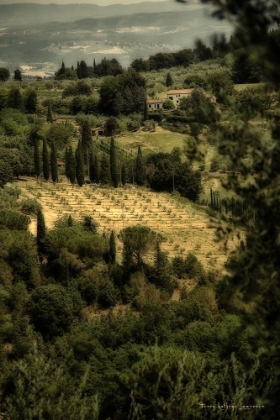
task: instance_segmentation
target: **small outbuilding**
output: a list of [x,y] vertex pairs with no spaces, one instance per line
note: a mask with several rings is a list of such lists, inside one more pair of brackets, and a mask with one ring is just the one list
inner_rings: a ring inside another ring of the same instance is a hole
[[162,109],[163,109],[163,102],[165,102],[161,99],[152,99],[147,101],[148,111],[149,112],[153,112],[158,111]]

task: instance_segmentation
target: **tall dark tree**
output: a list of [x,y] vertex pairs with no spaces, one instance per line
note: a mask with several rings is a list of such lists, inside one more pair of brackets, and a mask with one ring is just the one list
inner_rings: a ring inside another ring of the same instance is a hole
[[43,140],[43,175],[45,180],[47,181],[49,178],[50,174],[49,159],[49,155],[48,151],[47,142],[45,138]]
[[100,182],[103,184],[110,184],[111,182],[110,165],[109,160],[106,154],[104,152],[102,155],[100,169]]
[[145,101],[144,110],[143,116],[143,120],[146,121],[148,120],[148,108],[147,101]]
[[256,83],[260,82],[261,76],[261,71],[259,63],[255,63],[252,57],[248,56],[248,53],[243,49],[239,49],[241,50],[236,51],[234,56],[234,60],[232,68],[232,78],[233,82],[237,84],[252,83]]
[[91,182],[99,183],[99,171],[98,158],[96,153],[94,153],[93,149],[91,149],[89,159],[89,177]]
[[34,145],[34,168],[37,179],[39,178],[41,171],[41,160],[39,150],[38,140],[36,139],[35,138]]
[[111,177],[113,184],[114,188],[117,188],[118,186],[118,176],[117,167],[116,150],[114,138],[112,136],[110,146],[110,169]]
[[27,141],[28,146],[33,147],[34,147],[35,141],[39,141],[41,137],[40,133],[41,125],[37,123],[33,125],[32,125],[30,129]]
[[166,81],[165,83],[166,87],[168,87],[172,86],[173,82],[173,80],[171,76],[170,72],[168,72],[166,77]]
[[[160,287],[162,287],[168,289],[173,289],[170,287],[172,284],[170,280],[170,271],[169,267],[168,260],[166,253],[161,250],[159,241],[158,243],[157,241],[154,257],[154,282]],[[169,290],[170,292],[173,290]]]
[[82,79],[82,75],[81,71],[80,64],[81,63],[77,62],[77,67],[76,71],[78,79]]
[[83,60],[81,60],[80,65],[80,75],[82,79],[87,78],[89,75],[89,70],[87,65],[85,61]]
[[76,169],[76,177],[78,185],[81,186],[84,184],[84,161],[83,150],[80,139],[75,153]]
[[17,69],[14,71],[14,80],[17,81],[22,81],[22,75],[21,70]]
[[20,91],[18,87],[11,87],[9,90],[7,101],[7,104],[9,108],[13,108],[19,110],[19,111],[23,111],[24,109],[24,105],[22,97]]
[[37,235],[36,239],[38,251],[38,254],[42,254],[44,250],[45,246],[46,234],[46,229],[44,216],[41,209],[38,209],[37,214]]
[[0,70],[0,81],[6,82],[5,81],[9,80],[10,77],[10,73],[8,69],[1,67]]
[[89,177],[91,182],[96,182],[95,179],[94,161],[94,155],[92,147],[90,151],[89,164]]
[[4,185],[9,182],[12,182],[14,177],[12,166],[6,161],[0,158],[0,188],[3,188]]
[[48,106],[47,115],[47,122],[52,123],[53,123],[53,119],[51,105],[49,102]]
[[92,147],[92,137],[91,128],[88,120],[86,120],[82,123],[81,130],[81,143],[83,151],[84,161],[85,165],[89,163],[89,157],[90,151]]
[[69,180],[69,150],[66,146],[64,157],[65,167],[65,175],[68,180]]
[[135,177],[136,182],[139,186],[143,186],[145,183],[145,177],[146,179],[145,173],[145,169],[144,160],[142,154],[141,148],[142,147],[138,146],[138,152],[136,160],[136,164]]
[[99,162],[97,154],[95,154],[94,157],[94,171],[93,173],[95,181],[93,182],[99,183],[100,181],[100,175]]
[[109,240],[109,259],[110,263],[114,264],[116,261],[116,244],[114,231],[111,231],[110,237]]
[[28,89],[25,94],[24,101],[25,111],[28,113],[34,113],[36,112],[37,102],[38,104],[37,94],[35,90],[33,89]]
[[56,148],[54,142],[52,142],[51,145],[51,154],[50,158],[51,166],[51,176],[52,180],[54,183],[58,182],[58,172],[57,159],[57,155]]
[[121,182],[123,186],[125,185],[127,180],[126,169],[125,165],[123,163],[121,171]]
[[72,185],[75,184],[76,174],[76,167],[75,158],[73,153],[72,146],[70,146],[68,152],[68,171],[69,179]]
[[65,68],[65,64],[63,60],[62,62],[61,69],[61,74],[65,74],[66,70]]

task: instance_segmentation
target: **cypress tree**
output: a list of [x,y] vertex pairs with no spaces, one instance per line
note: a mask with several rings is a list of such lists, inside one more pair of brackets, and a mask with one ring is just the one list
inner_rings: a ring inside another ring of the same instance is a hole
[[14,91],[14,101],[13,108],[22,111],[24,111],[24,105],[22,97],[19,89],[17,87]]
[[95,154],[94,159],[94,180],[95,180],[94,182],[98,183],[100,182],[100,178],[99,163],[97,154]]
[[67,223],[68,227],[72,227],[73,225],[73,219],[71,215],[69,215],[67,221]]
[[53,120],[51,106],[49,102],[48,106],[47,117],[47,122],[52,123],[53,123]]
[[113,265],[116,261],[116,245],[114,231],[111,231],[110,237],[109,240],[109,260]]
[[99,181],[99,166],[98,157],[96,153],[94,153],[93,149],[91,149],[90,156],[90,162],[89,166],[90,172],[90,178],[91,182],[96,183],[100,182]]
[[49,159],[49,155],[47,146],[47,142],[45,138],[43,140],[43,175],[45,180],[48,181],[50,174]]
[[144,121],[147,121],[148,119],[148,106],[146,101],[145,100],[144,108],[144,112],[143,117]]
[[172,86],[173,82],[172,78],[170,73],[168,71],[166,78],[166,87],[168,87]]
[[82,79],[87,78],[89,73],[87,65],[85,61],[83,60],[81,60],[80,65],[80,69],[81,77]]
[[121,174],[121,179],[122,185],[125,185],[126,183],[126,169],[124,164],[122,165]]
[[89,177],[91,182],[95,182],[95,178],[94,163],[94,156],[92,148],[90,152],[89,165]]
[[40,254],[43,252],[45,243],[46,231],[45,221],[44,216],[41,210],[39,209],[37,213],[37,239],[36,237],[38,252]]
[[14,80],[17,81],[22,81],[22,75],[21,70],[17,69],[14,71]]
[[82,146],[80,140],[79,140],[77,148],[75,153],[76,169],[76,177],[78,185],[81,186],[84,184],[84,164],[83,151]]
[[109,184],[111,181],[110,171],[110,167],[109,160],[105,153],[103,153],[101,161],[100,174],[100,182],[103,184]]
[[26,93],[25,94],[24,104],[25,106],[25,111],[28,113],[34,113],[36,112],[37,102],[38,104],[37,94],[35,90],[33,89],[27,89]]
[[78,79],[82,79],[81,69],[80,64],[81,63],[77,62],[77,71],[76,69]]
[[69,179],[72,185],[75,184],[76,174],[76,165],[74,156],[72,148],[72,146],[70,146],[68,152],[68,171]]
[[64,61],[62,61],[61,72],[61,74],[65,74],[66,72]]
[[138,145],[138,152],[136,160],[136,170],[135,177],[136,182],[139,186],[143,186],[145,182],[145,168],[142,154],[140,145],[139,147]]
[[115,142],[113,137],[111,138],[110,149],[110,171],[111,177],[113,184],[114,188],[117,188],[118,186],[118,175],[117,171],[116,154]]
[[68,180],[69,180],[69,150],[66,146],[65,152],[65,156],[64,158],[65,164],[65,175]]
[[40,157],[38,144],[38,140],[36,138],[34,141],[34,166],[35,172],[37,179],[39,178],[41,171],[41,162]]
[[55,183],[58,181],[58,177],[57,160],[57,155],[56,148],[54,144],[54,142],[52,142],[51,145],[51,155],[50,159],[51,163],[51,177],[53,182]]
[[21,111],[25,110],[24,109],[22,97],[20,91],[18,87],[11,87],[9,90],[7,100],[7,107],[20,110]]
[[170,283],[170,275],[168,265],[168,260],[165,252],[161,251],[159,242],[157,242],[156,247],[154,258],[154,275],[155,283],[160,287],[167,288],[167,290]]
[[85,161],[83,162],[88,164],[89,152],[91,150],[92,144],[92,137],[91,128],[88,120],[87,120],[82,124],[81,129],[81,143],[83,151],[84,160]]

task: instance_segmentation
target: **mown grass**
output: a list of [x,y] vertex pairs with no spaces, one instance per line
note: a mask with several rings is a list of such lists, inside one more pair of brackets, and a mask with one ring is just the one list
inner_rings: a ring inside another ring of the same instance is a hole
[[125,135],[119,136],[116,139],[120,146],[131,151],[131,150],[136,152],[140,144],[143,155],[147,155],[152,152],[159,152],[170,153],[173,149],[175,147],[183,148],[185,143],[186,136],[178,133],[173,133],[162,129],[157,127],[155,132],[148,132],[140,131],[133,133],[126,133]]
[[234,85],[234,89],[239,92],[244,90],[247,89],[258,89],[263,87],[266,85],[263,83],[252,83],[250,84],[236,84]]

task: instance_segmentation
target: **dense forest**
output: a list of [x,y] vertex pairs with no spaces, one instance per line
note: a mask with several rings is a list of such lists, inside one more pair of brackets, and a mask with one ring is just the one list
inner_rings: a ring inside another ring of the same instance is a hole
[[[115,60],[105,60],[90,67],[83,61],[78,62],[76,68],[66,68],[63,62],[53,80],[24,81],[17,69],[11,82],[8,69],[0,69],[0,316],[0,412],[8,419],[200,419],[279,419],[279,126],[279,31],[271,31],[271,22],[277,22],[278,16],[270,2],[260,2],[264,10],[246,0],[234,9],[231,0],[225,5],[217,0],[221,13],[231,13],[241,25],[230,41],[217,40],[211,49],[200,43],[194,49],[152,56],[146,60],[135,60],[127,71]],[[225,242],[238,226],[246,234],[236,252],[229,257],[224,270],[205,268],[194,253],[179,254],[171,259],[162,249],[164,238],[147,226],[135,225],[107,235],[99,231],[97,221],[89,215],[76,220],[71,214],[58,218],[51,229],[46,227],[45,216],[40,201],[22,194],[20,180],[33,176],[38,184],[51,182],[55,185],[62,181],[84,188],[86,182],[105,188],[124,188],[127,183],[184,197],[201,205],[202,180],[205,170],[205,142],[220,153],[211,161],[211,171],[222,170],[229,175],[223,179],[224,189],[235,195],[230,204],[211,189],[208,211],[217,230],[217,238]],[[153,132],[156,124],[173,132],[187,134],[185,149],[174,148],[169,152],[144,153],[139,144],[133,153],[118,144],[119,134],[141,130]],[[147,99],[162,93],[162,87],[193,88],[190,97],[182,100],[178,108],[156,113],[147,113]],[[36,237],[29,232],[31,218],[36,218]],[[117,259],[116,240],[122,243],[122,257]],[[104,130],[101,140],[94,129]],[[242,91],[236,88],[236,84],[244,84]]]

